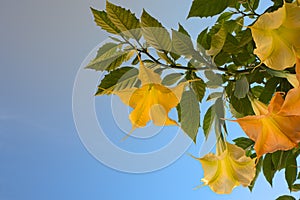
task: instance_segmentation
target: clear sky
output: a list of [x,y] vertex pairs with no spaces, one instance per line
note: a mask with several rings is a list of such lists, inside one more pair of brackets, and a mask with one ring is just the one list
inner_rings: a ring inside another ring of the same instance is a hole
[[[58,199],[87,200],[160,199],[193,199],[228,200],[273,199],[280,195],[289,193],[283,177],[283,171],[276,175],[273,189],[268,185],[263,176],[259,176],[258,183],[251,194],[247,188],[238,187],[229,195],[215,195],[207,186],[194,191],[193,188],[201,184],[200,180],[203,175],[200,164],[185,153],[175,162],[164,168],[153,172],[136,174],[121,172],[110,168],[100,162],[89,153],[81,141],[73,120],[72,105],[72,98],[73,86],[77,72],[89,52],[97,45],[107,39],[107,35],[95,25],[89,7],[101,9],[105,7],[105,0],[91,1],[67,0],[62,1],[54,0],[50,1],[44,0],[11,0],[0,2],[0,64],[1,68],[0,79],[0,89],[1,93],[0,106],[0,200],[49,200]],[[177,23],[181,22],[194,38],[206,25],[205,20],[195,19],[185,20],[192,1],[168,0],[134,0],[130,1],[120,0],[112,2],[129,8],[139,16],[143,8],[156,17],[168,28],[177,28]],[[159,148],[174,136],[175,128],[162,130],[167,136],[157,135],[149,139],[130,139],[120,144],[118,136],[108,135],[107,137],[124,149],[137,152],[155,151],[155,148]],[[96,97],[96,107],[98,119],[104,124],[105,133],[115,134],[119,131],[111,117],[105,118],[106,114],[111,116],[106,97]],[[199,154],[199,146],[191,145],[186,152],[195,155]],[[243,133],[236,126],[232,126],[231,133],[233,138]],[[122,158],[119,163],[132,164],[130,160]],[[117,158],[107,153],[112,159]],[[156,143],[157,140],[165,143]]]

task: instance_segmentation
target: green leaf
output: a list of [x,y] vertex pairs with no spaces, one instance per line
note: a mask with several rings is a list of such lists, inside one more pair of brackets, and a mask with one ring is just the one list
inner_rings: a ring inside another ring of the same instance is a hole
[[129,88],[132,88],[138,81],[138,69],[137,69],[133,67],[123,67],[112,71],[103,78],[99,86],[98,85],[98,90],[95,95],[102,95],[106,94],[108,95],[113,93],[113,91],[117,91]]
[[217,33],[212,36],[211,39],[211,44],[210,49],[206,51],[207,54],[212,56],[216,56],[222,49],[224,45],[226,40],[227,32],[226,28],[223,26],[222,26]]
[[207,139],[212,127],[212,125],[216,116],[215,109],[214,105],[213,105],[209,107],[205,114],[203,122],[203,126],[204,134],[206,138]]
[[222,96],[223,94],[223,92],[214,92],[210,94],[209,94],[206,100],[206,101],[213,100]]
[[285,168],[287,159],[290,153],[290,151],[284,151],[278,150],[280,151],[277,151],[273,153],[272,154],[272,161],[275,168],[275,169],[279,171],[280,170],[284,168]]
[[285,174],[285,178],[290,190],[292,190],[292,186],[294,183],[297,177],[297,162],[296,160],[297,156],[295,154],[291,153],[290,153],[287,159],[286,164]]
[[213,58],[214,61],[217,66],[221,66],[231,62],[231,55],[229,53],[225,52],[222,49],[221,52],[220,52],[214,57]]
[[189,37],[190,37],[189,33],[187,32],[181,24],[177,24],[179,25],[178,33],[179,32]]
[[172,30],[172,41],[173,49],[174,53],[188,57],[194,57],[197,53],[194,48],[192,41],[190,37],[184,34],[174,30]]
[[252,191],[254,187],[256,181],[261,171],[263,162],[263,158],[261,157],[258,161],[256,165],[256,171],[255,176],[251,183],[248,187],[250,191]]
[[263,173],[266,179],[270,184],[272,187],[272,181],[276,171],[274,164],[273,166],[272,158],[272,154],[269,153],[265,155],[263,163]]
[[239,99],[234,96],[231,96],[230,101],[231,106],[239,113],[243,115],[242,116],[252,115],[254,114],[252,108],[251,103],[247,97]]
[[106,4],[106,8],[107,14],[112,23],[126,36],[134,39],[139,40],[141,36],[140,26],[139,21],[131,11],[126,9],[119,6],[117,6],[107,1]]
[[204,72],[206,77],[209,81],[207,82],[207,86],[213,88],[215,88],[220,86],[224,83],[223,82],[221,74],[216,73],[210,70],[207,70]]
[[253,95],[257,98],[259,97],[264,89],[264,87],[260,86],[253,86],[255,87],[251,88],[251,91]]
[[133,56],[134,52],[132,51],[125,51],[121,50],[122,45],[118,45],[113,43],[108,43],[99,48],[99,49],[96,56],[86,67],[86,68],[93,69],[99,71],[105,71],[103,70],[109,71],[113,70],[120,66],[122,63],[127,61]]
[[211,39],[210,35],[206,32],[208,32],[208,28],[207,28],[204,30],[198,35],[197,40],[197,44],[198,50],[201,45],[203,48],[208,49],[210,48],[210,43]]
[[141,21],[142,31],[144,37],[148,44],[149,44],[153,47],[158,50],[169,51],[171,50],[171,41],[170,36],[168,32],[162,25],[159,21],[154,18],[144,10],[141,17]]
[[188,19],[190,17],[207,17],[216,15],[220,13],[226,9],[228,2],[228,0],[194,0],[192,4],[191,8],[188,15]]
[[294,192],[299,192],[300,190],[300,184],[296,184],[292,185],[292,187],[291,191]]
[[200,124],[200,112],[199,103],[195,95],[192,91],[185,91],[182,96],[182,98],[180,102],[181,120],[181,127],[186,134],[196,143],[196,138]]
[[164,52],[156,51],[157,55],[162,59],[165,61],[167,62],[165,63],[172,64],[174,63],[172,60],[164,50]]
[[206,85],[204,81],[199,77],[197,75],[195,72],[187,72],[186,79],[187,80],[191,81],[190,84],[192,90],[196,96],[199,102],[202,102],[202,100],[205,94],[206,89]]
[[275,200],[297,200],[292,196],[284,195],[279,197]]
[[236,36],[231,35],[233,34],[228,33],[226,37],[226,39],[223,47],[223,51],[228,53],[235,54],[239,53],[241,52],[241,48],[239,48],[239,42],[236,38]]
[[266,84],[263,91],[260,96],[259,99],[261,101],[266,104],[268,104],[274,93],[280,81],[280,79],[275,77],[274,77],[270,79],[269,79]]
[[176,83],[182,78],[183,78],[183,74],[181,73],[171,73],[173,74],[169,74],[164,77],[162,81],[162,84],[168,86],[170,86]]
[[106,12],[104,11],[99,11],[91,7],[91,10],[94,16],[94,20],[98,26],[99,26],[104,30],[108,32],[108,33],[117,34],[121,32],[111,21],[108,17]]
[[247,79],[246,76],[242,76],[241,78],[236,81],[236,84],[234,94],[238,99],[243,98],[245,98],[249,91],[249,84]]
[[240,137],[233,140],[233,143],[234,141],[236,145],[244,149],[244,150],[254,145],[254,141],[248,138],[242,137]]
[[193,90],[196,95],[199,102],[202,102],[202,100],[205,94],[206,86],[205,82],[200,78],[198,76],[198,79],[194,80],[196,81],[191,82],[191,85]]

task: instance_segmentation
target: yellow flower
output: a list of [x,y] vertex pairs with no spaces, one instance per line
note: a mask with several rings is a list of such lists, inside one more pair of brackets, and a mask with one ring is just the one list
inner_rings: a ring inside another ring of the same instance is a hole
[[291,85],[295,88],[299,87],[299,83],[295,74],[290,74],[286,73],[285,75],[287,80],[288,80]]
[[283,7],[271,13],[266,13],[260,16],[256,22],[252,26],[248,27],[251,29],[252,35],[256,45],[254,52],[260,59],[262,63],[271,68],[277,70],[282,70],[286,68],[291,67],[295,64],[295,54],[300,57],[300,8],[297,4],[297,2],[292,3],[284,3]]
[[198,159],[202,165],[204,172],[204,178],[200,179],[204,182],[204,184],[209,186],[215,193],[222,194],[227,194],[231,193],[233,188],[240,185],[245,186],[243,187],[249,186],[255,176],[255,170],[256,172],[255,164],[255,160],[245,156],[245,151],[241,148],[235,145],[225,142],[226,146],[224,152],[217,148],[217,155],[210,153],[201,158]]
[[168,112],[177,105],[180,101],[183,91],[185,83],[180,83],[177,87],[173,88],[168,88],[162,85],[160,75],[144,66],[141,61],[138,78],[139,78],[141,82],[141,87],[136,89],[136,87],[119,91],[115,91],[114,94],[118,95],[125,104],[133,108],[133,111],[130,113],[129,118],[132,124],[132,129],[133,131],[135,128],[144,127],[151,119],[156,126],[170,125],[177,125],[177,122],[173,120],[168,117]]

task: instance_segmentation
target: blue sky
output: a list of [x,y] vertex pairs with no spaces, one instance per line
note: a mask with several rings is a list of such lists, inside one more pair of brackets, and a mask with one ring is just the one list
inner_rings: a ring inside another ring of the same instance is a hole
[[[204,199],[218,200],[225,199],[237,200],[242,199],[273,199],[282,194],[288,194],[282,172],[276,175],[273,189],[268,185],[263,176],[259,177],[257,185],[251,194],[247,188],[237,187],[231,195],[215,195],[208,187],[192,190],[198,185],[203,174],[199,163],[185,154],[172,164],[167,167],[154,172],[137,174],[120,172],[104,165],[91,155],[80,140],[73,120],[72,107],[72,91],[77,72],[86,56],[94,47],[107,38],[107,34],[100,30],[94,23],[89,6],[101,9],[105,7],[105,0],[92,1],[66,0],[62,1],[30,0],[19,1],[13,0],[0,2],[0,64],[1,68],[0,79],[0,89],[1,93],[0,106],[0,200],[71,199],[76,200],[87,199],[91,200],[108,199],[116,200],[121,199]],[[183,4],[178,0],[154,1],[138,0],[127,1],[121,0],[112,2],[131,9],[139,16],[143,8],[156,17],[168,28],[177,28],[177,23],[181,22],[194,38],[206,25],[205,20],[195,19],[185,20],[192,1]],[[164,144],[154,143],[158,139],[164,143],[174,135],[175,128],[163,130],[167,136],[156,135],[153,141],[134,139],[129,140],[119,146],[132,151],[136,150],[149,151]],[[96,99],[97,116],[100,121],[107,109],[106,104],[100,104],[107,99]],[[104,128],[115,134],[118,130],[110,119],[103,119]],[[197,155],[199,147],[192,145],[187,152]],[[240,135],[241,131],[234,126],[232,130],[232,137]],[[112,136],[107,136],[113,141],[120,141]],[[131,162],[123,158],[122,162]]]

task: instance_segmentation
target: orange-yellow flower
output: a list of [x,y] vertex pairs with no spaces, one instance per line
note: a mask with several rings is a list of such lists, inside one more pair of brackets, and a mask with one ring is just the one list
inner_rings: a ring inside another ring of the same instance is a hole
[[262,63],[271,68],[277,70],[282,70],[286,68],[291,67],[295,64],[295,54],[300,57],[300,8],[297,4],[297,2],[292,3],[284,3],[283,7],[271,13],[266,13],[260,16],[257,20],[253,25],[249,27],[251,29],[252,35],[256,45],[254,52],[260,59]]
[[204,178],[200,179],[204,182],[204,184],[209,186],[215,193],[222,194],[227,194],[231,193],[233,188],[237,186],[241,185],[245,187],[250,185],[255,175],[255,160],[245,156],[245,151],[241,148],[235,145],[225,142],[225,150],[221,150],[217,148],[217,155],[210,153],[201,158],[198,159],[202,165],[204,172]]
[[297,146],[300,141],[300,115],[295,115],[282,112],[282,109],[284,109],[284,100],[280,93],[276,93],[272,99],[268,107],[262,103],[257,100],[252,101],[253,108],[258,106],[254,104],[260,104],[261,112],[254,116],[247,116],[236,120],[240,125],[245,132],[251,139],[255,141],[254,149],[256,149],[257,157],[261,157],[263,154],[270,153],[274,152],[278,150],[288,150],[293,148]]
[[182,95],[185,83],[180,83],[177,87],[173,88],[168,88],[162,85],[160,75],[144,66],[141,61],[138,78],[139,78],[141,82],[141,87],[136,89],[136,87],[119,91],[115,91],[114,94],[118,95],[125,104],[133,108],[133,111],[130,113],[129,118],[132,124],[132,129],[133,131],[135,128],[144,127],[151,119],[156,126],[170,125],[177,125],[177,122],[173,120],[168,117],[168,112],[178,104]]

